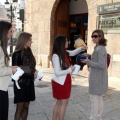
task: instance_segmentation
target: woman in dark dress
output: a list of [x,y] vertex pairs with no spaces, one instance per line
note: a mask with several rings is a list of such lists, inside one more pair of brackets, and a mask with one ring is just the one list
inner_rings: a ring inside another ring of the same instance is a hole
[[53,109],[53,115],[52,120],[64,120],[65,113],[68,102],[70,97],[71,89],[71,73],[74,71],[75,67],[70,65],[70,63],[69,56],[73,56],[77,54],[85,48],[78,48],[72,51],[65,50],[68,48],[68,42],[65,36],[60,35],[56,37],[54,41],[52,55],[52,61],[54,69],[54,77],[52,79],[52,86],[53,96],[56,100],[56,102]]
[[15,50],[12,57],[12,64],[13,66],[16,65],[20,67],[24,70],[25,73],[22,76],[18,81],[19,87],[20,85],[20,89],[18,89],[14,81],[14,103],[17,104],[15,115],[15,120],[20,120],[22,117],[22,120],[27,120],[28,113],[28,109],[30,101],[34,101],[35,99],[34,81],[34,77],[37,73],[37,71],[35,69],[36,64],[35,57],[34,57],[32,52],[30,48],[31,47],[32,39],[32,35],[29,33],[24,32],[19,35]]

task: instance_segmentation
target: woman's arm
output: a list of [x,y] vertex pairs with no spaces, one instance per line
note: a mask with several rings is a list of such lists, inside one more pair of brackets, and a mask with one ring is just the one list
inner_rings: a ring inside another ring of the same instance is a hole
[[20,53],[16,52],[14,52],[12,56],[12,66],[20,66],[19,61],[21,61],[21,57]]
[[84,50],[83,47],[80,47],[74,50],[67,50],[67,51],[69,54],[69,56],[74,56]]
[[7,76],[12,74],[12,68],[11,67],[7,67],[5,64],[4,59],[4,54],[1,47],[0,48],[0,76],[2,77],[3,76]]
[[100,69],[104,69],[106,66],[107,61],[105,60],[107,60],[106,57],[106,53],[104,49],[98,49],[97,53],[98,51],[97,56],[98,54],[98,61],[96,62],[94,62],[88,59],[86,63],[87,63],[87,65],[91,67]]
[[54,54],[52,58],[52,59],[54,70],[55,75],[58,76],[67,75],[67,74],[72,72],[72,70],[73,69],[69,68],[65,70],[61,70],[59,59],[58,55],[56,54]]
[[12,68],[10,67],[5,66],[1,66],[2,64],[0,62],[0,76],[2,77],[3,76],[7,76],[12,75]]

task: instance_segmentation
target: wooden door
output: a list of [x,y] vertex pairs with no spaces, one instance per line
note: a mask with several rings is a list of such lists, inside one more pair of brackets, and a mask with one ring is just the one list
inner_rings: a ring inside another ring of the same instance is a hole
[[60,0],[60,1],[56,10],[55,17],[55,36],[60,34],[65,35],[69,40],[69,0]]

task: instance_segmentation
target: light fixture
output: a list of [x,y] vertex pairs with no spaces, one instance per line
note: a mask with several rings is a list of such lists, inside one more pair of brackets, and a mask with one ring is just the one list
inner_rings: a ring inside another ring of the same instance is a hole
[[[13,0],[13,2],[11,3],[8,2],[8,0],[6,0],[5,5],[6,11],[7,9],[8,14],[7,15],[9,19],[10,17],[11,23],[12,24],[14,16],[15,17],[14,13],[14,9],[15,11],[16,9],[17,4],[16,4],[18,0]],[[11,36],[11,40],[10,43],[11,41],[10,52],[10,57],[12,55],[13,51],[13,40]]]
[[5,4],[5,8],[8,9],[10,8],[10,2],[9,4],[8,0],[6,0]]

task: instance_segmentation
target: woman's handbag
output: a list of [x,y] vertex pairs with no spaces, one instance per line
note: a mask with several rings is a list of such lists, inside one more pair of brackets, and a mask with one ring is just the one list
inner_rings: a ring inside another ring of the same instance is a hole
[[[82,60],[86,59],[86,56],[79,54],[78,54],[76,58],[76,60],[77,64],[80,60]],[[109,67],[110,63],[111,55],[107,53],[107,69]],[[88,59],[92,60],[91,59],[91,55],[88,55]]]
[[30,79],[22,78],[21,77],[18,81],[18,84],[28,86],[30,82]]
[[33,74],[32,74],[29,66],[22,66],[24,65],[20,66],[21,68],[25,73],[24,72],[23,76],[20,76],[22,77],[18,80],[18,84],[28,86],[30,82],[30,80],[34,79],[33,76]]
[[84,60],[88,58],[89,59],[91,59],[91,57],[88,53],[88,56],[82,55],[83,54],[78,54],[76,57],[76,62],[78,63],[80,61]]

